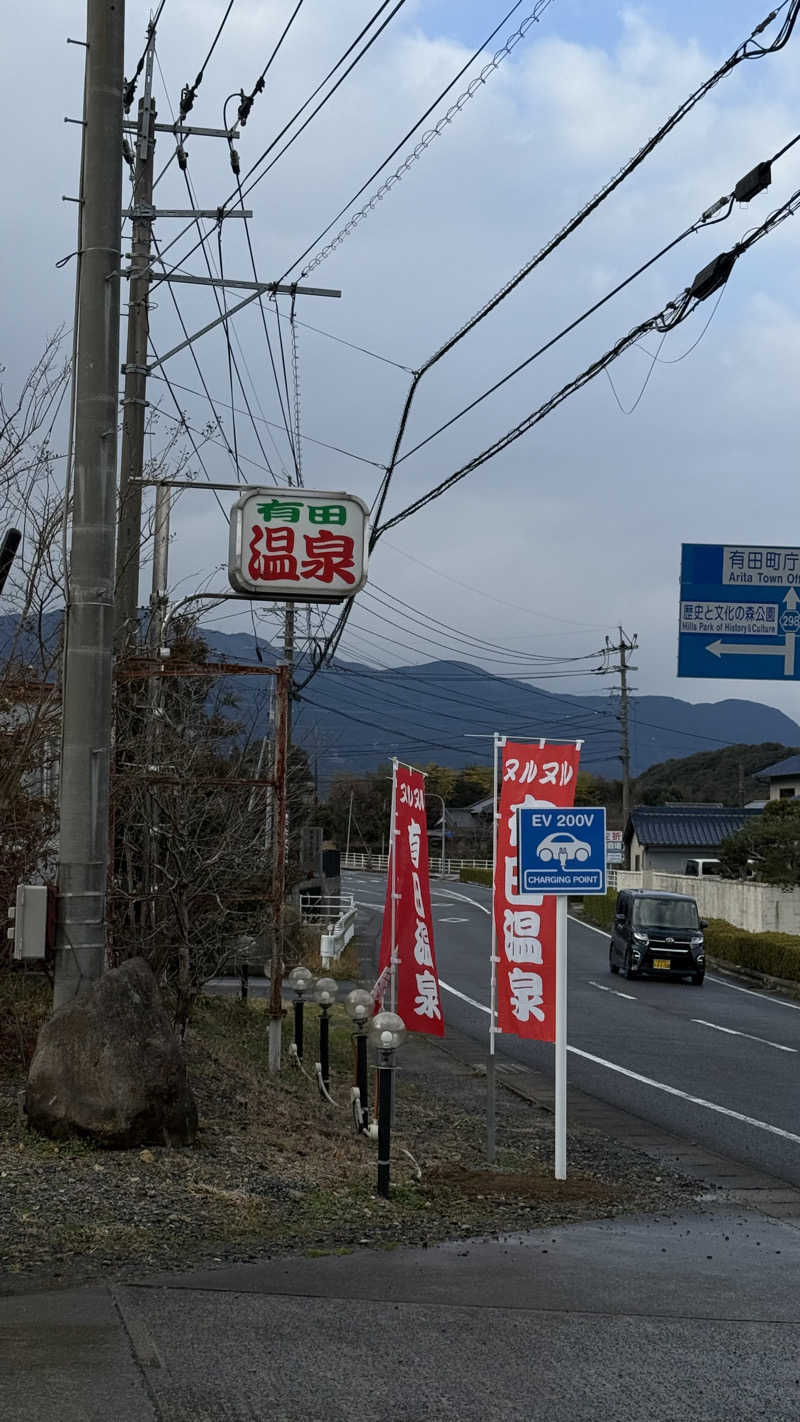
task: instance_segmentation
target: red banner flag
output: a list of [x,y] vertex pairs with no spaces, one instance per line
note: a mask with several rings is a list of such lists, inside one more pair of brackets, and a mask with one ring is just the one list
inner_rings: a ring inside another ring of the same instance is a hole
[[567,807],[573,805],[580,753],[577,745],[523,744],[508,741],[501,750],[500,777],[493,901],[496,933],[498,1027],[502,1032],[547,1042],[555,1041],[555,975],[556,897],[520,893],[517,878],[516,811],[523,807]]
[[396,986],[396,1009],[408,1030],[441,1036],[445,1032],[435,957],[431,906],[424,774],[408,767],[396,765],[394,789],[394,824],[391,838],[380,956],[380,970],[392,967],[392,925],[394,921],[394,966]]

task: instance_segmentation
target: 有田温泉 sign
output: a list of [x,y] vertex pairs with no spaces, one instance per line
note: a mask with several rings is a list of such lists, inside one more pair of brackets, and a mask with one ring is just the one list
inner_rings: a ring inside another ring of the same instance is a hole
[[800,549],[774,545],[722,545],[684,544],[682,550],[679,635],[678,675],[686,677],[775,680],[800,679],[797,634],[800,630]]
[[359,497],[343,493],[271,488],[247,491],[234,505],[231,512],[228,573],[235,591],[258,598],[335,602],[351,597],[365,585],[367,573],[367,507]]
[[547,895],[526,888],[519,880],[518,812],[563,809],[573,806],[579,761],[579,745],[524,744],[507,741],[502,749],[497,826],[497,843],[493,894],[496,936],[497,976],[497,1020],[500,1031],[548,1042],[555,1041],[556,903],[557,885]]

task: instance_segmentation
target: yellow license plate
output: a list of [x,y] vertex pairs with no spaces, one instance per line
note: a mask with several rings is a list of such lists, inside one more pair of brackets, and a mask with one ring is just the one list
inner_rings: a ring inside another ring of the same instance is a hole
[[654,969],[658,969],[669,970],[671,966],[671,960],[668,958],[655,958],[652,960]]

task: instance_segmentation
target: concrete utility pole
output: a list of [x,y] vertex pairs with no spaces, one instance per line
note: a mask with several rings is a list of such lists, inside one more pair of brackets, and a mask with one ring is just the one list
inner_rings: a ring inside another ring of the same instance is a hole
[[124,76],[124,0],[87,0],[87,28],[83,235],[78,298],[79,326],[76,374],[76,420],[71,553],[65,625],[57,927],[54,1007],[90,988],[104,970],[114,614],[117,429],[120,312],[122,100]]
[[142,486],[136,481],[142,478],[147,401],[146,391],[149,321],[150,257],[151,253],[153,180],[156,108],[152,96],[152,77],[156,30],[151,25],[148,32],[143,95],[139,102],[131,208],[133,213],[131,266],[123,406],[123,422],[120,473],[120,496],[117,556],[117,616],[116,639],[118,650],[134,649],[137,640],[142,498]]
[[622,765],[622,807],[623,831],[627,823],[630,813],[630,792],[631,786],[630,763],[629,708],[629,697],[628,672],[636,669],[627,659],[627,655],[638,647],[638,639],[636,633],[629,641],[619,625],[619,643],[613,646],[606,637],[606,652],[607,656],[619,654],[619,665],[609,667],[605,670],[618,674],[620,678],[620,707],[617,717],[620,723],[620,758]]
[[287,804],[286,783],[288,740],[288,712],[291,689],[290,669],[280,664],[277,671],[274,724],[273,787],[272,874],[272,936],[270,1008],[268,1064],[270,1073],[279,1073],[281,1064],[283,946],[283,914],[285,890],[286,844],[286,814]]

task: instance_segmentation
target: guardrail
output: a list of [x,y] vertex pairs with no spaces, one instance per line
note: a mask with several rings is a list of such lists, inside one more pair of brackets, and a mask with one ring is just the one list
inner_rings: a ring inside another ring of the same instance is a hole
[[353,895],[322,895],[302,894],[299,899],[302,922],[320,928],[320,954],[323,968],[339,957],[354,936],[357,913],[357,906]]
[[[384,854],[351,853],[342,856],[341,867],[345,869],[381,872],[388,870],[388,856]],[[458,874],[461,868],[476,868],[491,869],[493,860],[489,859],[469,858],[444,858],[444,874]],[[429,866],[431,874],[437,875],[442,873],[442,861],[440,856],[430,857]]]

